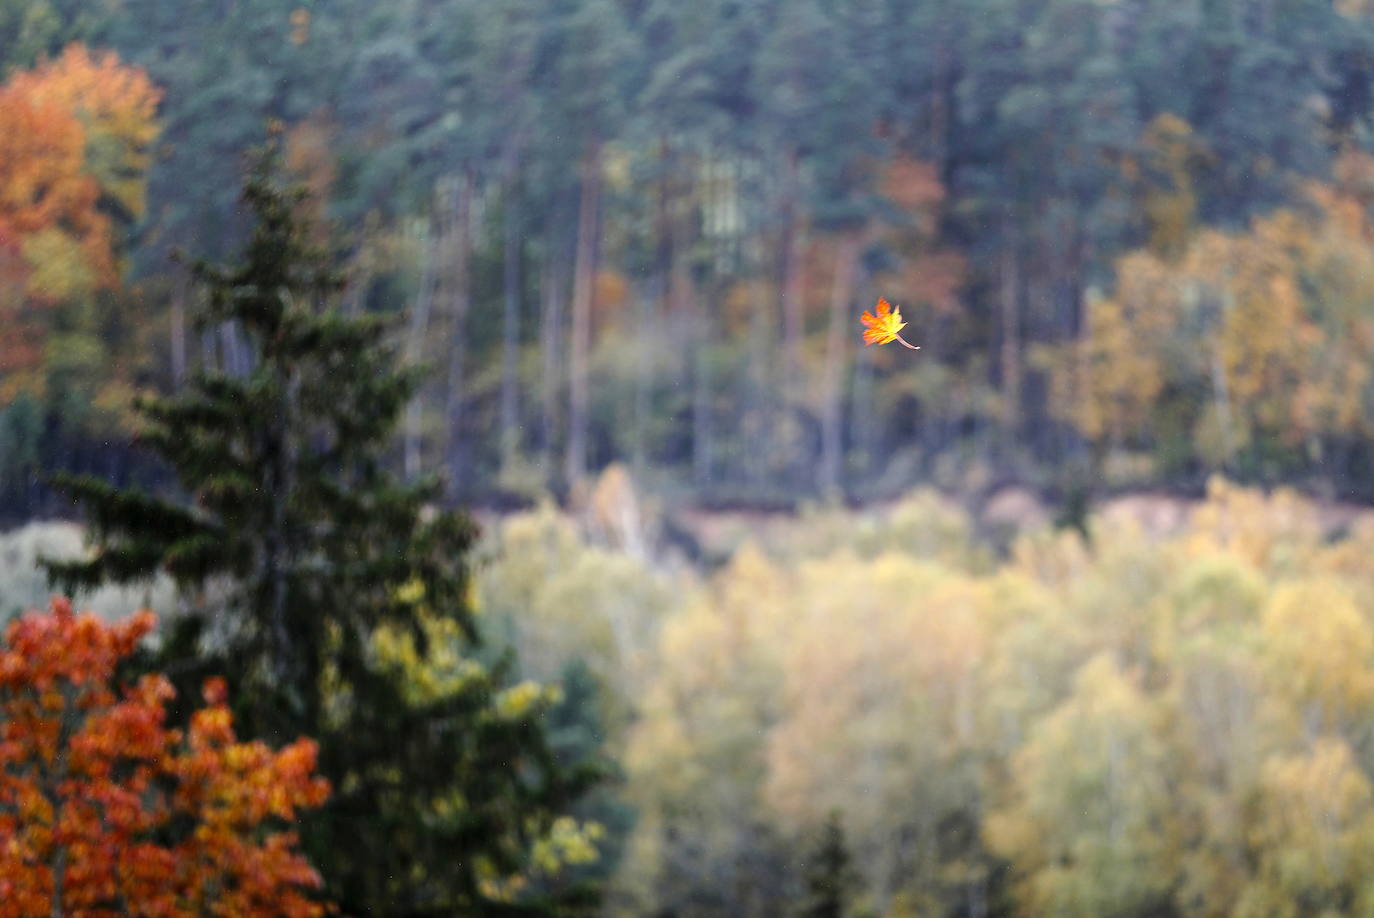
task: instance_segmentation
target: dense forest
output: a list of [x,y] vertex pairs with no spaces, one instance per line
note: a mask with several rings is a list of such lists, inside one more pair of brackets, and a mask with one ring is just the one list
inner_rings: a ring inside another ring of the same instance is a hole
[[[0,734],[0,918],[389,915],[398,918],[1331,918],[1374,913],[1374,443],[1374,4],[1364,0],[188,0],[0,0],[0,531]],[[908,348],[865,346],[859,316],[882,297],[900,306]]]
[[[1090,538],[1031,525],[999,553],[975,536],[976,520],[932,491],[916,491],[881,512],[818,508],[762,527],[738,520],[712,540],[721,562],[710,574],[676,560],[661,523],[619,470],[601,478],[588,514],[574,518],[547,504],[491,525],[477,552],[476,604],[494,643],[515,646],[525,675],[566,693],[548,720],[556,743],[600,747],[619,763],[619,776],[581,800],[554,840],[562,857],[603,884],[603,916],[718,918],[789,916],[1012,918],[1355,916],[1368,913],[1374,851],[1374,514],[1333,515],[1290,491],[1264,494],[1214,480],[1205,500],[1162,522],[1118,500],[1090,520]],[[49,523],[0,538],[0,594],[25,599],[26,558],[70,544],[71,534]],[[411,650],[404,654],[419,687],[434,684]],[[94,599],[107,612],[127,607],[116,593]]]
[[[1013,479],[1077,501],[1099,490],[1154,484],[1198,492],[1211,471],[1256,483],[1292,482],[1333,495],[1369,496],[1371,182],[1369,123],[1374,14],[1356,0],[767,0],[512,2],[303,3],[26,0],[0,6],[4,187],[62,181],[68,190],[39,209],[9,193],[0,214],[7,260],[0,380],[0,502],[11,521],[60,509],[38,472],[62,467],[122,480],[158,480],[161,473],[128,448],[130,393],[177,388],[198,366],[244,371],[248,357],[234,323],[195,328],[196,292],[170,254],[223,257],[247,231],[236,197],[244,150],[280,129],[292,170],[311,187],[349,284],[344,309],[410,316],[398,333],[407,360],[434,372],[409,409],[394,461],[410,475],[444,468],[454,497],[505,504],[574,491],[597,469],[621,459],[658,492],[706,503],[791,504],[811,496],[894,497],[918,479],[957,489]],[[880,293],[902,306],[921,358],[859,347],[853,316]]]

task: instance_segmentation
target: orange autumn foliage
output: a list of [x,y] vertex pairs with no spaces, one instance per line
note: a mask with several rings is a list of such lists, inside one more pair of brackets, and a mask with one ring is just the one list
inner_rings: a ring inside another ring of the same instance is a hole
[[328,782],[314,775],[316,745],[304,738],[276,752],[260,742],[237,742],[222,680],[208,680],[204,694],[207,706],[194,714],[186,734],[166,727],[164,704],[175,694],[165,677],[150,674],[117,692],[112,686],[117,666],[155,625],[154,615],[146,611],[111,626],[89,613],[75,615],[68,601],[56,598],[49,613],[31,613],[10,625],[0,648],[0,918],[25,918],[58,914],[75,918],[234,916],[241,918],[316,918],[327,910],[309,894],[320,886],[319,876],[295,849],[296,838],[287,828],[300,810],[319,806],[329,794]]
[[0,89],[0,230],[26,240],[45,231],[59,231],[79,247],[86,264],[101,285],[113,282],[110,217],[101,208],[102,203],[112,204],[134,218],[143,211],[143,178],[158,130],[154,117],[161,94],[141,69],[122,65],[113,53],[93,55],[76,43],[56,59],[29,71],[17,71]]
[[65,301],[77,300],[115,284],[118,277],[113,228],[115,219],[136,219],[144,210],[145,175],[158,129],[155,119],[160,93],[141,69],[122,65],[114,54],[92,54],[76,43],[57,58],[28,71],[15,72],[0,88],[0,325],[10,333],[0,337],[0,406],[22,389],[34,389],[44,356],[45,330],[52,323],[43,316]]
[[101,192],[98,184],[85,168],[86,133],[76,115],[58,101],[35,99],[17,78],[0,87],[0,234],[16,237],[21,243],[45,231],[55,230],[70,238],[99,276],[109,279],[113,265],[110,247],[110,219],[96,208]]
[[152,145],[160,130],[155,120],[161,93],[141,68],[123,65],[113,52],[93,53],[78,42],[68,46],[59,57],[11,77],[9,87],[34,104],[54,106],[78,119],[86,135],[85,171],[95,179],[107,204],[115,204],[129,219],[141,216],[144,209],[144,174],[151,162]]
[[108,279],[113,276],[109,219],[97,209],[99,186],[84,170],[84,131],[74,116],[54,103],[37,103],[10,84],[0,85],[0,262],[0,327],[7,331],[0,335],[0,406],[10,401],[18,390],[33,385],[30,378],[42,363],[44,324],[40,314],[56,304],[35,279],[34,263],[25,249],[33,249],[34,241],[60,244],[90,266],[92,276]]

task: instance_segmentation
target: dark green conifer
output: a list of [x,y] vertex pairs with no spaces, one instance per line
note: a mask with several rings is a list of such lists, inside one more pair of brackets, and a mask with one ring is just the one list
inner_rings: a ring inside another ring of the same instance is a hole
[[[343,912],[355,915],[553,914],[557,902],[495,903],[481,893],[482,877],[507,875],[525,867],[531,838],[552,820],[584,781],[557,768],[541,721],[542,706],[501,704],[508,666],[479,664],[467,560],[476,527],[463,513],[437,509],[438,479],[403,483],[388,471],[383,459],[399,415],[419,382],[419,372],[397,370],[392,318],[344,315],[330,305],[341,280],[299,216],[302,191],[281,189],[275,177],[277,152],[270,144],[256,158],[243,197],[256,222],[240,258],[230,266],[196,265],[195,275],[209,293],[202,324],[231,323],[252,359],[236,373],[202,372],[178,395],[142,400],[143,444],[174,469],[187,500],[113,487],[93,477],[61,477],[57,484],[87,507],[94,550],[88,561],[47,564],[52,584],[68,591],[171,575],[184,606],[168,623],[158,665],[173,674],[185,699],[204,673],[226,673],[234,685],[242,733],[280,742],[305,734],[320,741],[322,770],[335,784],[331,803],[302,833],[308,850]],[[378,657],[378,628],[426,653],[434,640],[454,641],[460,652],[438,690],[416,691],[413,670]]]
[[840,815],[833,812],[823,827],[812,852],[805,862],[803,879],[804,891],[795,913],[796,918],[843,918],[850,914],[851,900],[860,883],[850,859]]

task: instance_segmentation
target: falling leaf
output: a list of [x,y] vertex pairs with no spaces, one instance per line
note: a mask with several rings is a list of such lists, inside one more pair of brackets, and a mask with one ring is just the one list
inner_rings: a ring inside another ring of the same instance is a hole
[[876,307],[876,315],[865,311],[860,318],[864,326],[863,337],[866,345],[878,344],[882,345],[896,340],[909,349],[919,349],[919,346],[913,346],[900,336],[900,331],[906,324],[902,319],[899,307],[894,307],[885,299],[879,298]]

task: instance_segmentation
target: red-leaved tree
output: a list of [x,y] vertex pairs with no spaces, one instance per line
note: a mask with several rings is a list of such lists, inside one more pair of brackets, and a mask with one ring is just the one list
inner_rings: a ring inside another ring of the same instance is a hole
[[221,679],[208,680],[204,692],[206,707],[194,713],[186,733],[166,727],[164,705],[174,692],[164,677],[150,674],[117,691],[113,685],[116,666],[156,624],[149,611],[112,626],[89,614],[74,615],[69,601],[55,598],[48,613],[31,613],[9,625],[0,649],[0,918],[120,918],[199,918],[203,916],[314,918],[327,910],[313,892],[321,886],[317,873],[297,851],[290,827],[300,809],[319,806],[329,794],[328,782],[314,774],[316,745],[304,738],[276,752],[260,742],[237,742]]

